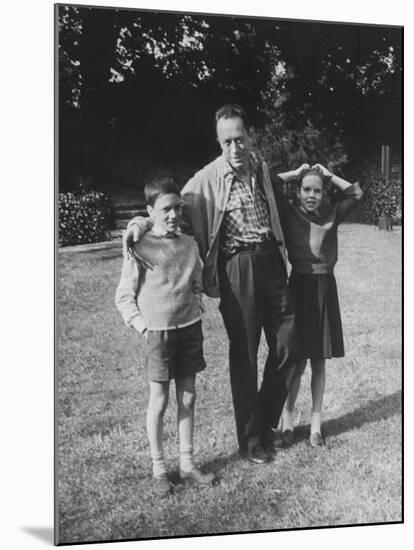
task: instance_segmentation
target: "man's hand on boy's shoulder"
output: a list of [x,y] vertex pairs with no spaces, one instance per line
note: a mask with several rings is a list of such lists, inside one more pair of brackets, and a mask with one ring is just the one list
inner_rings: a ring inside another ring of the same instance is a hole
[[135,261],[139,269],[143,271],[148,270],[146,269],[152,270],[154,269],[154,265],[148,260],[143,257],[136,252],[133,247],[133,242],[132,244],[129,248],[128,246],[127,253],[128,255],[127,259],[131,258]]
[[125,258],[129,258],[131,255],[131,249],[134,243],[139,241],[142,236],[153,227],[153,222],[151,218],[147,217],[136,216],[129,221],[126,229],[124,233],[122,238],[123,254]]

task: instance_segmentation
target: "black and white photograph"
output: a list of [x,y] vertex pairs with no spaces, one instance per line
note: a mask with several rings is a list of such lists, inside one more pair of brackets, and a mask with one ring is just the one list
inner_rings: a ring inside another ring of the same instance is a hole
[[56,5],[58,76],[58,234],[56,434],[56,543],[66,543],[157,538],[402,522],[401,403],[402,27],[96,7]]
[[56,542],[60,544],[178,537],[402,522],[401,363],[402,112],[402,27],[163,11],[62,4],[56,5],[58,255],[57,260],[56,467]]
[[[19,488],[8,501],[10,511],[22,508],[21,531],[34,546],[108,543],[147,545],[249,545],[329,548],[343,544],[407,547],[402,535],[407,522],[404,434],[410,419],[404,414],[406,377],[404,366],[404,207],[404,93],[407,22],[401,17],[341,11],[336,16],[317,8],[313,10],[222,5],[122,2],[48,4],[49,37],[37,26],[37,38],[49,48],[49,119],[48,162],[43,182],[32,153],[13,162],[15,172],[34,167],[30,185],[47,214],[32,204],[29,216],[17,207],[21,198],[7,199],[14,221],[8,224],[12,249],[23,265],[9,261],[8,276],[18,284],[9,322],[22,332],[12,353],[27,357],[18,395],[6,384],[5,419],[15,420],[10,400],[23,417],[4,450],[19,442],[14,459]],[[31,97],[33,121],[41,119],[35,98],[42,79],[27,37],[26,85],[15,90]],[[49,525],[28,519],[31,485],[37,485],[39,512],[49,490]],[[46,355],[39,355],[45,316],[51,319],[51,342]],[[42,259],[43,227],[48,223],[53,258]],[[40,306],[24,306],[26,288]],[[40,125],[32,122],[29,134],[43,139]],[[23,126],[23,105],[15,130]],[[47,285],[52,303],[42,298]],[[35,140],[19,133],[36,150]],[[30,27],[27,10],[22,29]],[[46,447],[41,431],[49,431]],[[33,387],[29,400],[24,387]],[[25,60],[16,53],[14,64]]]

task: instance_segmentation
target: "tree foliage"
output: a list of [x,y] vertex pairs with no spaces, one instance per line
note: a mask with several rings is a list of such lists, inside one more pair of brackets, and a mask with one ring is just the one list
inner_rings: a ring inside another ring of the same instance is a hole
[[401,75],[402,69],[401,32],[399,28],[307,22],[130,10],[65,6],[59,5],[59,31],[60,175],[62,184],[90,175],[101,180],[111,177],[111,169],[126,154],[154,155],[158,159],[193,159],[208,160],[217,151],[212,121],[215,110],[224,102],[239,102],[246,107],[256,128],[271,141],[271,137],[279,139],[277,148],[284,161],[288,162],[279,136],[284,135],[290,144],[286,150],[293,151],[296,140],[304,138],[302,146],[309,149],[314,135],[322,136],[326,143],[337,144],[327,156],[334,162],[343,159],[339,144],[347,150],[348,156],[356,158],[383,142],[400,147],[401,125]]
[[343,138],[351,152],[357,155],[364,149],[384,143],[400,145],[401,133],[401,91],[402,73],[401,28],[318,23],[291,22],[283,27],[283,36],[280,44],[284,66],[284,70],[276,81],[272,91],[277,93],[278,82],[282,88],[282,100],[279,99],[278,107],[287,113],[292,123],[300,126],[309,119],[318,127]]

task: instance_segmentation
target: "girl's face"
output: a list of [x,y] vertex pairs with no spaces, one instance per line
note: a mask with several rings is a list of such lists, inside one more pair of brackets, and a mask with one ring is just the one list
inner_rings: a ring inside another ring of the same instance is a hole
[[300,204],[301,208],[307,212],[317,213],[322,202],[323,196],[323,183],[322,179],[319,175],[309,174],[304,177],[299,191],[299,196]]

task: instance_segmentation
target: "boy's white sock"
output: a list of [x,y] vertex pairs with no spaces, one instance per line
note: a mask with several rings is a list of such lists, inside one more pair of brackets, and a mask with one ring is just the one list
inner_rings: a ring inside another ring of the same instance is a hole
[[311,433],[319,432],[320,434],[321,430],[321,413],[319,412],[313,412],[312,410],[311,423]]
[[157,477],[163,474],[167,473],[167,470],[163,454],[163,452],[161,451],[151,455],[152,461],[153,473],[154,477]]
[[282,430],[284,431],[289,430],[293,431],[294,429],[294,411],[287,411],[285,408],[283,415]]
[[181,470],[188,473],[192,471],[194,467],[193,460],[193,451],[192,447],[188,449],[180,449],[180,470]]

